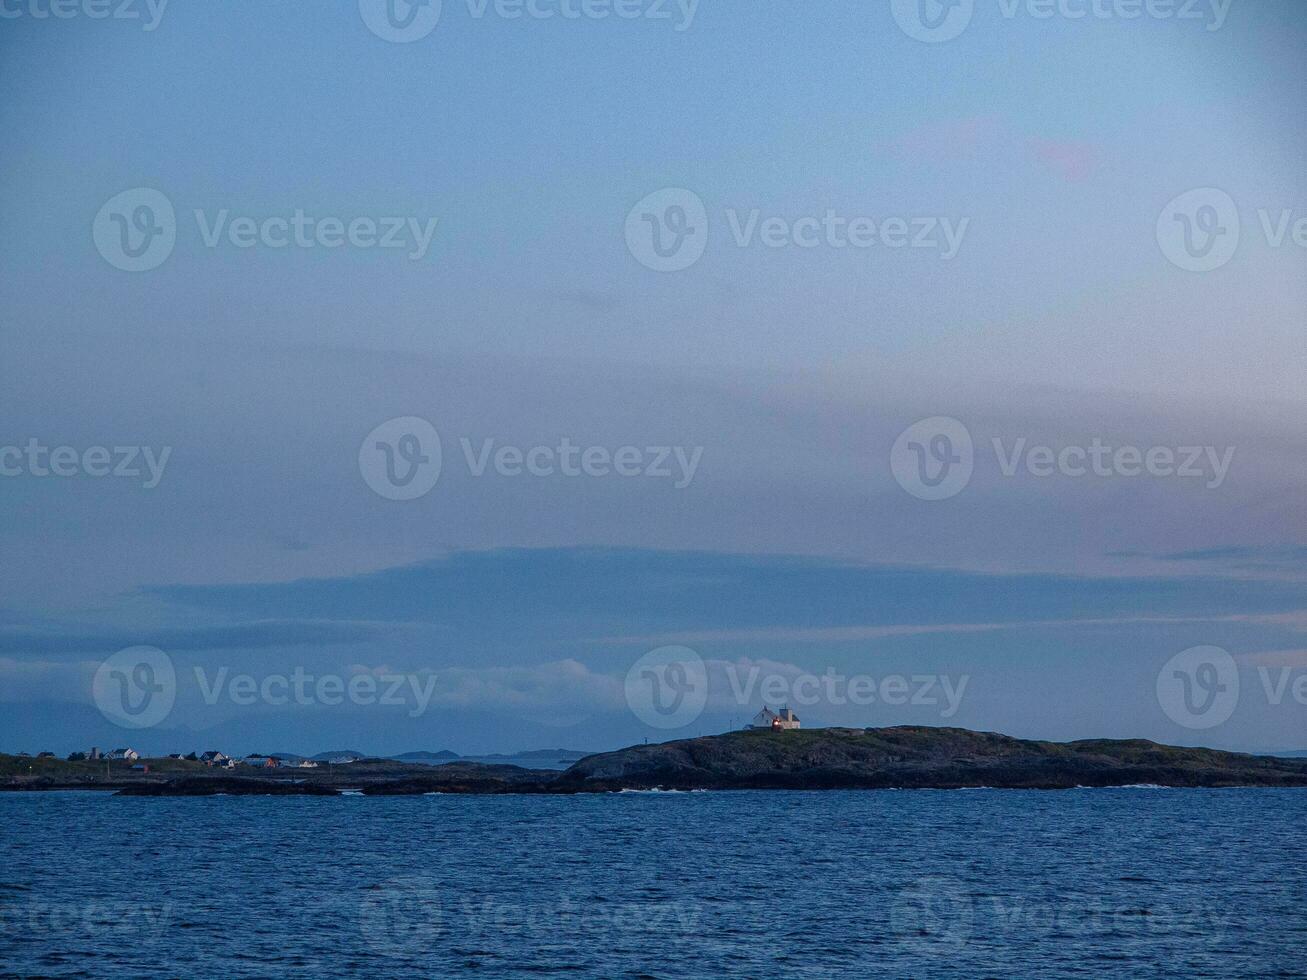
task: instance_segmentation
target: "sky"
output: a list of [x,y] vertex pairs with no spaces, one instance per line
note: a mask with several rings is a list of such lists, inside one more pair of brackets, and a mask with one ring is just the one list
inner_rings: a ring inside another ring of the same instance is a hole
[[0,218],[6,270],[0,292],[0,752],[133,745],[145,751],[499,751],[560,746],[587,751],[724,730],[784,700],[810,725],[952,724],[1034,738],[1136,737],[1249,751],[1307,750],[1307,395],[1307,329],[1306,10],[1297,0],[868,2],[458,2],[113,0],[0,2]]

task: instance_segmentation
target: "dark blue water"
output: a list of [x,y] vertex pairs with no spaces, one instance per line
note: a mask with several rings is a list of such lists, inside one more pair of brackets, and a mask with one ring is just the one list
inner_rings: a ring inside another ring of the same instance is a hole
[[1107,976],[1270,977],[1307,976],[1307,791],[1122,789],[1040,793],[1011,791],[632,794],[572,798],[508,797],[142,799],[82,793],[0,794],[0,976],[425,977],[433,976],[712,977],[1103,977]]

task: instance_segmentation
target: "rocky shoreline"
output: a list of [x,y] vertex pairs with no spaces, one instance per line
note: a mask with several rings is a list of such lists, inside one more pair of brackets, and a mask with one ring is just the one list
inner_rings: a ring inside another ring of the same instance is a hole
[[1138,785],[1174,787],[1307,787],[1307,759],[1247,755],[1208,749],[1173,747],[1142,740],[1090,740],[1066,743],[1021,740],[998,734],[946,728],[901,727],[878,729],[820,729],[782,732],[746,731],[630,748],[589,756],[561,772],[525,769],[517,766],[456,762],[438,766],[410,766],[387,760],[370,760],[318,770],[211,774],[191,769],[171,772],[61,773],[56,766],[37,776],[12,775],[0,780],[0,790],[101,789],[131,796],[283,795],[328,796],[351,790],[369,796],[423,795],[432,793],[480,795],[605,793],[626,790],[796,790],[1009,788],[1048,790]]

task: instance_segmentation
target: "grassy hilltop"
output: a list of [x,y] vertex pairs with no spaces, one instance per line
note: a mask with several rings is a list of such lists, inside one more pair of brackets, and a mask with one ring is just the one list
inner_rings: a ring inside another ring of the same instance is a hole
[[587,757],[564,772],[560,781],[575,786],[617,785],[635,788],[945,788],[986,786],[1016,788],[1064,788],[1152,783],[1170,786],[1307,786],[1307,761],[1245,755],[1208,749],[1171,747],[1143,740],[1089,740],[1066,743],[1026,740],[958,728],[904,727],[876,729],[814,729],[782,732],[746,731],[625,749]]

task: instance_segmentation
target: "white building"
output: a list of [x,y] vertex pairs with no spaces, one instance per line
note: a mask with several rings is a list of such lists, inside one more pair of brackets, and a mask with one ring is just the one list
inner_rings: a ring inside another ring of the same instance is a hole
[[117,748],[108,753],[105,757],[110,760],[121,761],[134,761],[139,758],[139,754],[136,750],[129,748]]
[[789,707],[782,707],[776,712],[772,711],[765,705],[746,728],[750,730],[770,730],[774,731],[799,729],[801,725],[800,719]]

